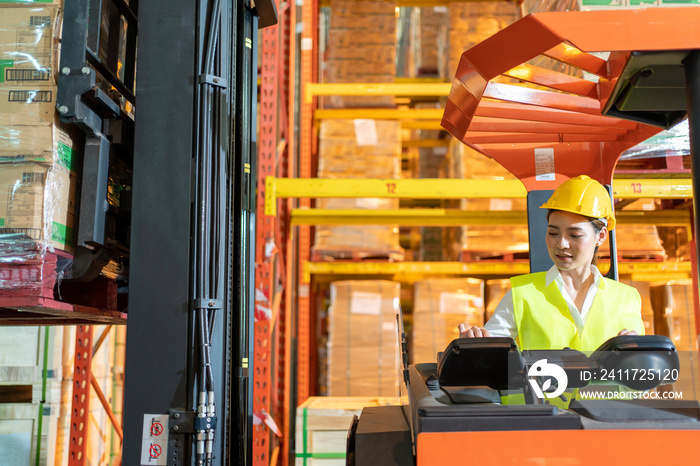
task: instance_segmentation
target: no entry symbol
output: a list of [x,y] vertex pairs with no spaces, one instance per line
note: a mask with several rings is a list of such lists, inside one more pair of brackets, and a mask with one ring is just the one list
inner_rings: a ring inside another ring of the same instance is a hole
[[160,436],[163,432],[163,425],[159,422],[153,422],[151,426],[150,431],[151,435],[156,436]]
[[159,445],[155,444],[152,444],[149,449],[149,453],[151,458],[157,458],[161,455],[162,451],[162,449]]

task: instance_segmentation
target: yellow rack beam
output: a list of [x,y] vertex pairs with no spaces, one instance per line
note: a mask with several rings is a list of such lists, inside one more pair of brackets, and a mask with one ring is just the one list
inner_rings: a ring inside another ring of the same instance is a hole
[[[418,199],[518,198],[526,198],[526,191],[520,180],[500,180],[426,179],[319,179],[315,178],[301,179],[266,177],[265,215],[276,215],[276,202],[278,198],[360,198],[364,197]],[[631,198],[692,199],[692,184],[690,178],[662,179],[614,179],[614,198]]]
[[357,198],[368,197],[391,198],[426,199],[498,198],[526,198],[526,191],[520,180],[504,180],[496,182],[489,180],[435,179],[320,179],[316,178],[302,179],[293,179],[266,177],[266,186],[265,215],[276,215],[276,198]]
[[[449,276],[492,275],[517,275],[529,273],[529,265],[524,262],[499,263],[495,262],[488,263],[484,262],[469,263],[453,262],[306,262],[304,266],[304,274],[310,279],[311,275],[385,275],[411,277]],[[408,278],[401,281],[413,281]]]
[[692,198],[692,181],[688,178],[672,178],[668,179],[654,178],[638,179],[616,178],[613,184],[613,196],[617,198],[633,199],[646,198],[676,199],[681,198]]
[[306,87],[305,97],[306,103],[312,103],[314,96],[389,96],[412,97],[444,97],[448,96],[451,88],[451,83],[424,83],[308,83]]
[[[334,276],[344,276],[361,275],[366,276],[389,275],[400,281],[409,281],[436,276],[511,276],[528,273],[530,265],[526,262],[476,262],[472,263],[452,262],[304,262],[304,273],[309,280],[312,275],[322,275],[332,280]],[[626,275],[631,276],[633,280],[642,279],[660,279],[667,280],[681,278],[687,278],[691,276],[691,262],[619,262],[618,267],[620,275]]]
[[369,108],[365,109],[319,109],[314,112],[314,117],[316,120],[331,119],[378,119],[401,120],[434,120],[439,122],[442,118],[445,109],[427,109],[405,108],[394,109],[376,108]]
[[[527,213],[523,211],[467,211],[455,209],[427,209],[415,208],[412,209],[293,209],[291,215],[291,226],[306,225],[390,225],[413,226],[450,226],[473,225],[527,225]],[[667,226],[690,226],[691,218],[689,210],[679,210],[673,211],[623,211],[616,214],[618,224],[625,224]]]

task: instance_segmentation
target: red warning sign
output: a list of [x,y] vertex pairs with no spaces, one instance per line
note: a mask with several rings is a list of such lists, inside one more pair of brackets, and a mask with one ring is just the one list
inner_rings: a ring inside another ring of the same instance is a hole
[[151,435],[156,436],[160,436],[163,432],[163,426],[160,422],[154,421],[150,427],[150,431]]
[[159,457],[162,453],[162,449],[159,445],[155,444],[152,444],[149,449],[149,453],[151,458],[154,459]]

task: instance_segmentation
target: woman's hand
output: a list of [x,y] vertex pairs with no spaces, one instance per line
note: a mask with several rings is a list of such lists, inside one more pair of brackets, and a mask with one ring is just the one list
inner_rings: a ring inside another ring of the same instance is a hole
[[618,333],[618,336],[626,335],[633,336],[637,336],[638,334],[636,331],[624,329]]
[[466,328],[465,324],[461,323],[458,327],[460,335],[458,336],[461,338],[471,338],[492,337],[491,333],[483,327],[479,327],[473,326],[468,329]]

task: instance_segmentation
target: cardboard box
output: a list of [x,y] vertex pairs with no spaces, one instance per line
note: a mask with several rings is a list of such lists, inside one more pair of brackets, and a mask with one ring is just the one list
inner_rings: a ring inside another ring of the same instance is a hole
[[62,250],[72,251],[74,247],[74,239],[73,235],[75,226],[77,176],[71,172],[60,167],[39,163],[22,163],[18,164],[0,164],[0,232],[4,235],[17,235],[17,241],[32,243],[38,241]]
[[436,362],[437,353],[444,350],[449,342],[459,337],[458,324],[463,323],[468,326],[484,326],[484,281],[471,278],[463,279],[434,279],[415,282],[414,288],[414,300],[412,341],[412,359],[414,363]]
[[[399,235],[398,226],[374,225],[354,226],[350,225],[332,226],[318,225],[316,231],[314,251],[320,255],[329,254],[333,257],[333,251],[351,253],[356,257],[380,257],[387,256],[399,260],[403,257],[403,251],[399,243]],[[323,209],[398,209],[398,199],[361,198],[323,198],[317,200],[317,207]]]
[[400,287],[398,283],[389,281],[371,281],[341,281],[331,283],[331,299],[328,311],[328,379],[327,384],[329,396],[399,396],[401,363],[397,321],[399,310]]
[[51,124],[19,126],[3,125],[0,129],[0,232],[3,241],[2,249],[16,252],[23,249],[30,250],[36,249],[35,242],[70,252],[74,249],[74,233],[77,211],[77,193],[78,175],[80,171],[82,134],[77,129],[53,119]]
[[76,128],[65,124],[56,119],[53,124],[48,125],[16,126],[4,125],[0,126],[0,164],[9,163],[38,162],[56,165],[73,172],[80,172],[79,166],[80,158],[74,153],[80,145],[82,136]]
[[0,1],[0,87],[24,89],[37,89],[56,84],[55,74],[58,66],[57,41],[59,10],[57,6],[49,5],[34,5],[23,7],[8,5]]
[[19,126],[23,125],[48,126],[53,122],[55,110],[56,87],[49,85],[44,85],[31,88],[16,88],[0,87],[0,120],[4,125]]
[[396,179],[400,177],[401,143],[400,122],[395,120],[325,120],[321,122],[319,138],[319,159],[318,178],[377,178],[384,179],[391,178]]

